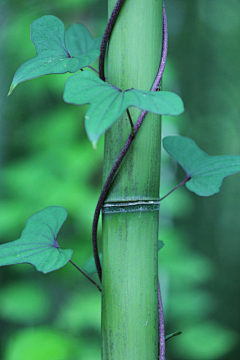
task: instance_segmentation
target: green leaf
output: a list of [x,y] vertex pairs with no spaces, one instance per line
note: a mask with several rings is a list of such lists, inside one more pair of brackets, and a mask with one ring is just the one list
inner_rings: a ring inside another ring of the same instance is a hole
[[172,156],[182,167],[186,173],[187,176],[190,180],[186,182],[186,188],[200,196],[210,196],[220,191],[223,179],[240,171],[240,156],[234,155],[214,156],[210,156],[200,149],[192,139],[181,136],[171,136],[163,138],[163,146],[170,156]]
[[50,206],[41,211],[40,211],[33,215],[28,219],[19,239],[11,242],[0,245],[0,266],[10,265],[24,263],[28,263],[34,265],[38,271],[42,272],[45,274],[63,267],[70,259],[73,253],[73,250],[61,250],[57,242],[57,235],[61,228],[67,217],[67,211],[65,208],[57,206]]
[[175,332],[170,334],[166,336],[165,337],[165,341],[166,341],[175,336],[181,335],[182,333],[182,331],[177,331]]
[[[83,271],[89,274],[93,274],[97,273],[97,271],[95,263],[94,256],[91,256],[82,267]],[[102,265],[102,255],[100,252],[99,255],[100,262]]]
[[65,33],[63,21],[54,16],[50,15],[46,15],[32,22],[31,27],[31,39],[35,46],[37,54],[35,58],[29,60],[19,67],[14,76],[8,95],[10,95],[14,88],[21,82],[31,79],[50,74],[57,74],[69,72],[71,73],[89,65],[96,60],[100,53],[101,37],[97,39],[93,39],[83,24],[77,24],[70,26]]
[[164,247],[164,242],[159,240],[158,241],[158,251]]
[[99,138],[126,110],[130,106],[134,106],[147,111],[162,115],[178,115],[182,113],[184,109],[182,101],[178,95],[170,92],[154,92],[131,89],[123,91],[111,85],[107,84],[96,76],[97,75],[89,71],[85,71],[70,77],[66,82],[64,90],[64,99],[67,103],[71,103],[77,105],[90,104],[85,116],[85,125],[86,131],[91,142],[95,143]]

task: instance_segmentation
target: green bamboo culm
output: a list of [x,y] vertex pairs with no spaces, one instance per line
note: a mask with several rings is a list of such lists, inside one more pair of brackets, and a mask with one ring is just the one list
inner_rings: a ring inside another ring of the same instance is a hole
[[[158,273],[157,250],[159,211],[157,203],[159,199],[160,174],[161,126],[160,116],[148,113],[112,184],[103,208],[103,260],[102,279],[103,283],[102,302],[102,360],[158,360],[158,287],[157,277]],[[142,90],[150,90],[158,70],[161,56],[162,42],[162,14],[163,4],[162,0],[125,0],[112,33],[108,49],[107,82],[123,90],[134,88]],[[105,181],[126,140],[131,132],[131,126],[126,112],[123,117],[112,127],[106,132],[105,139],[103,182]],[[130,108],[130,113],[135,125],[141,111],[135,108]],[[108,11],[110,16],[117,0],[108,0]]]

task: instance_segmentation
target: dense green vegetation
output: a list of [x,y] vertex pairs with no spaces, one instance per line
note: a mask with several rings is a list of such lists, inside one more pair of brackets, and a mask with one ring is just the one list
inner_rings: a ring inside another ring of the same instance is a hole
[[[70,75],[52,75],[22,84],[10,98],[6,98],[12,76],[19,65],[36,54],[29,38],[29,25],[34,19],[46,14],[56,15],[68,24],[78,21],[84,23],[96,38],[102,34],[106,20],[106,11],[102,1],[16,1],[10,0],[0,4],[2,17],[0,50],[1,58],[0,73],[2,86],[0,92],[1,132],[1,173],[0,234],[1,242],[17,239],[27,218],[32,214],[50,205],[61,205],[69,210],[69,219],[61,234],[61,242],[65,248],[74,248],[74,261],[81,266],[91,254],[91,226],[92,216],[101,185],[102,140],[98,143],[97,152],[93,150],[85,134],[82,120],[85,108],[66,105],[61,99],[64,82]],[[201,199],[182,188],[161,205],[161,230],[160,237],[166,245],[161,251],[159,261],[164,307],[168,333],[178,329],[184,334],[168,343],[168,354],[170,359],[219,359],[236,358],[239,353],[238,343],[239,319],[238,303],[240,289],[238,284],[239,272],[239,220],[239,175],[225,180],[221,193],[211,198]],[[239,5],[236,0],[217,7],[212,4],[207,7],[206,2],[189,0],[182,4],[177,1],[167,1],[170,37],[169,57],[164,82],[164,88],[179,93],[185,101],[186,112],[178,119],[163,121],[164,136],[179,133],[190,136],[209,154],[240,154],[237,103],[239,96],[238,44],[240,39],[237,12]],[[65,360],[71,359],[100,360],[100,295],[69,265],[58,272],[43,276],[27,265],[2,268],[0,273],[1,359],[8,360],[31,358]],[[163,166],[163,185],[161,191],[162,196],[184,178],[182,173],[172,176],[173,163],[165,154]]]

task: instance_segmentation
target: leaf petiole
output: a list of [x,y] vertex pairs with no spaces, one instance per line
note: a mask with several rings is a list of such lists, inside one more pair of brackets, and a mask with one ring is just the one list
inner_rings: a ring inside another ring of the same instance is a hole
[[100,286],[93,280],[83,271],[71,260],[68,261],[79,271],[90,281],[97,287],[100,292],[102,292],[102,290]]
[[159,201],[161,201],[177,189],[181,186],[187,182],[191,179],[191,177],[187,175],[187,177],[180,183],[170,191],[164,196],[162,198],[161,197]]
[[88,67],[92,70],[98,74],[100,73],[96,70],[96,69],[89,65]]

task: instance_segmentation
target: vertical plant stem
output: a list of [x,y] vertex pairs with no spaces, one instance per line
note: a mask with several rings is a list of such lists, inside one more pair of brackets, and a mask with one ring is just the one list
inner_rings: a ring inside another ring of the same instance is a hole
[[[110,181],[110,190],[104,204],[103,211],[103,239],[102,302],[102,360],[130,359],[135,360],[156,360],[158,356],[158,298],[157,261],[158,220],[159,214],[158,207],[159,193],[161,129],[160,116],[153,114],[143,114],[147,117],[138,132],[137,140],[133,142],[126,155],[113,182]],[[133,1],[126,0],[113,29],[108,52],[108,82],[124,90],[134,87],[143,90],[149,90],[158,71],[162,45],[162,1],[147,1],[143,0]],[[104,170],[103,179],[105,183],[118,155],[129,137],[129,122],[126,113],[105,135]],[[140,114],[140,109],[131,108],[131,116],[135,125]],[[109,14],[116,4],[116,0],[109,0]]]
[[[102,274],[100,261],[98,252],[97,235],[97,231],[99,218],[101,209],[103,205],[108,192],[110,186],[116,174],[118,169],[121,164],[137,133],[145,118],[147,113],[146,111],[142,111],[140,115],[134,128],[134,135],[130,134],[125,144],[117,158],[106,180],[102,190],[95,210],[92,229],[92,234],[93,252],[96,266],[100,281],[102,281]],[[165,67],[167,55],[168,41],[167,18],[165,10],[164,1],[163,4],[163,30],[162,51],[160,64],[158,72],[154,82],[152,86],[151,91],[157,91],[159,88],[159,86]],[[102,46],[103,53],[105,54],[106,49]],[[106,44],[109,39],[106,39],[105,44]],[[166,197],[164,196],[160,201],[161,200]],[[104,62],[102,65],[104,66]]]

